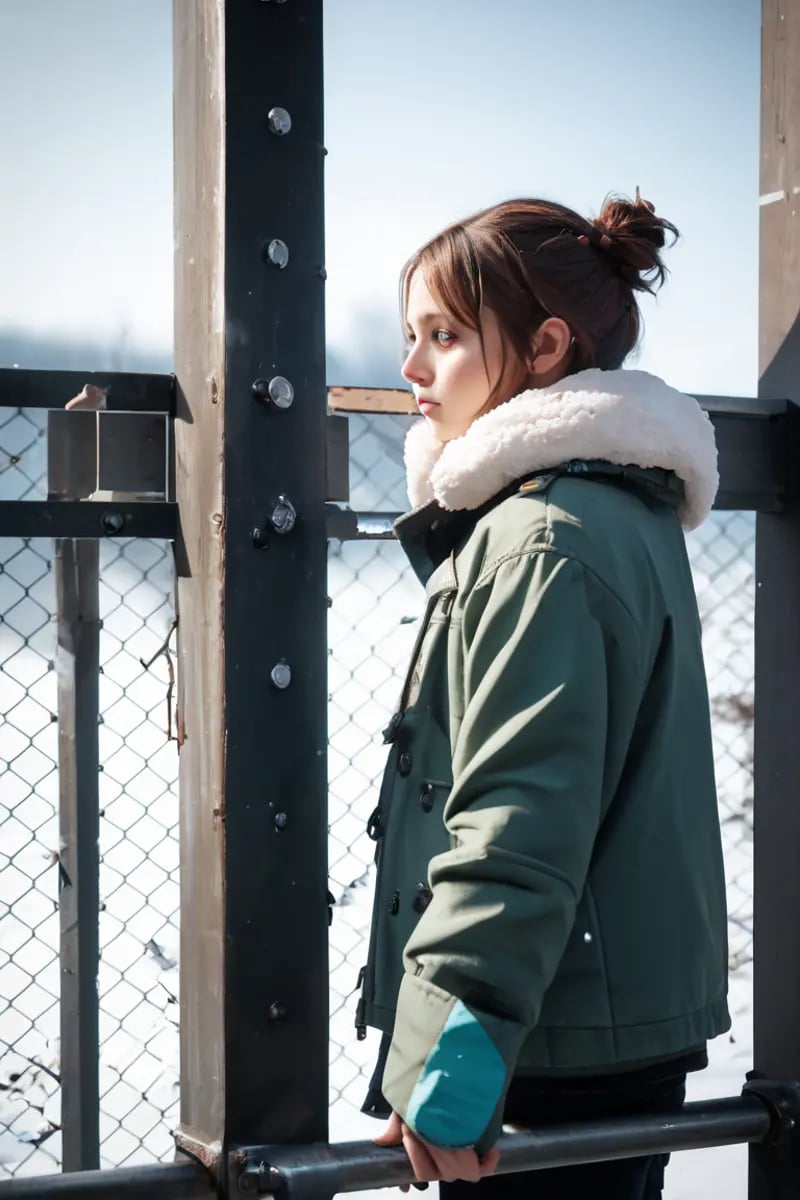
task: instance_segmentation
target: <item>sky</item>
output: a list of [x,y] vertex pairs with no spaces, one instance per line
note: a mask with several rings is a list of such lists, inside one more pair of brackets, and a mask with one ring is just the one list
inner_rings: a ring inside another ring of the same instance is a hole
[[[541,196],[595,216],[608,192],[634,193],[635,187],[681,230],[682,240],[666,257],[672,274],[657,302],[644,301],[646,333],[637,364],[697,393],[754,395],[757,381],[758,140],[761,0],[434,0],[325,0],[327,322],[330,384],[402,385],[395,282],[402,263],[417,246],[450,220],[514,195]],[[10,331],[115,345],[119,352],[162,358],[172,347],[172,115],[171,0],[0,0],[0,335]]]

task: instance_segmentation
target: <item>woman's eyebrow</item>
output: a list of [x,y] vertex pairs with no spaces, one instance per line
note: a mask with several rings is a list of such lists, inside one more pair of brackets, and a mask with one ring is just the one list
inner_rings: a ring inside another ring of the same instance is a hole
[[[453,321],[452,317],[442,311],[432,311],[419,315],[416,319],[419,325],[428,324],[437,321]],[[409,319],[407,315],[406,320],[406,325],[410,327]]]

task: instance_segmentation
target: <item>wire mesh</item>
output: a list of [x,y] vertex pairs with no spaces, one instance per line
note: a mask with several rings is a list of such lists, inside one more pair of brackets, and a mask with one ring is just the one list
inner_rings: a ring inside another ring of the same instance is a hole
[[[178,1092],[177,997],[178,893],[177,752],[167,736],[169,671],[162,649],[173,620],[173,571],[170,545],[151,541],[116,540],[100,544],[100,798],[100,1096],[101,1165],[106,1167],[172,1156]],[[0,933],[0,1178],[53,1171],[60,1165],[58,857],[59,853],[55,604],[51,540],[0,539]],[[46,412],[0,410],[0,499],[42,499],[46,493]]]
[[[173,567],[167,544],[118,540],[101,543],[101,793],[100,1036],[102,1166],[172,1157],[178,1093],[178,923],[177,755],[168,735],[169,662],[165,646],[173,619]],[[0,540],[0,1109],[0,1178],[53,1171],[60,1163],[58,911],[57,907],[58,801],[54,604],[50,541]],[[365,958],[373,877],[373,845],[364,832],[386,757],[380,734],[395,706],[421,606],[421,592],[396,544],[374,542],[329,544],[329,733],[329,848],[331,887],[336,899],[331,936],[331,1138],[369,1136],[375,1123],[358,1113],[376,1051],[375,1036],[357,1043],[353,1027],[356,978]],[[716,514],[687,540],[700,604],[713,713],[719,795],[730,908],[731,967],[745,972],[752,954],[752,769],[754,522],[750,514]],[[353,416],[351,420],[351,501],[356,510],[401,509],[405,503],[401,442],[409,418]],[[0,411],[0,499],[42,498],[45,486],[45,414]]]

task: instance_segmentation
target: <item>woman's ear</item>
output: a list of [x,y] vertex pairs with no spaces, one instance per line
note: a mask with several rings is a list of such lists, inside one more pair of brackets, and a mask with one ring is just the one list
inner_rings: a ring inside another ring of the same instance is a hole
[[563,319],[551,316],[539,326],[532,340],[531,355],[528,364],[534,387],[547,386],[561,378],[567,373],[573,337],[571,329]]

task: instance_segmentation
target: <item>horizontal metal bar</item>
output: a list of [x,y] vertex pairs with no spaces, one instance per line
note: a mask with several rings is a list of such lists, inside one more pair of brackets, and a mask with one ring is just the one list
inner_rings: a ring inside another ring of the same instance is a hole
[[346,541],[368,539],[385,540],[394,538],[392,525],[403,513],[390,511],[378,511],[356,512],[344,504],[326,503],[326,529],[328,538]]
[[757,415],[729,412],[710,412],[710,417],[715,429],[719,461],[720,484],[714,507],[718,510],[744,510],[774,513],[782,508],[788,485],[785,449],[786,414]]
[[111,1170],[71,1172],[64,1174],[27,1177],[0,1182],[0,1200],[105,1200],[216,1200],[218,1193],[210,1175],[196,1163],[177,1162],[164,1164],[127,1166]]
[[176,504],[164,501],[103,502],[97,501],[51,501],[0,501],[0,537],[91,538],[118,537],[175,540],[178,526],[178,508]]
[[[767,512],[781,511],[787,489],[785,451],[786,406],[770,415],[728,411],[709,412],[715,431],[719,456],[720,485],[714,506],[719,511],[737,510]],[[401,513],[375,511],[359,513],[342,504],[328,503],[327,508],[327,537],[346,541],[367,539],[386,540],[393,538],[392,526]]]
[[106,411],[127,411],[175,414],[176,381],[174,375],[118,372],[73,371],[25,369],[2,367],[0,371],[0,408],[9,407],[57,409],[64,407],[68,401],[80,393],[86,384],[107,389]]
[[[543,1169],[685,1150],[764,1141],[772,1129],[769,1107],[755,1095],[687,1104],[681,1112],[668,1116],[642,1115],[544,1127],[536,1130],[504,1135],[499,1141],[500,1159],[498,1174]],[[378,1148],[371,1142],[351,1142],[327,1145],[249,1147],[235,1151],[232,1162],[247,1162],[238,1177],[238,1192],[251,1195],[277,1192],[287,1200],[312,1200],[323,1195],[410,1184],[414,1179],[404,1148]]]
[[692,394],[698,402],[710,415],[715,413],[737,415],[769,416],[784,413],[787,407],[787,399],[777,399],[704,395]]

